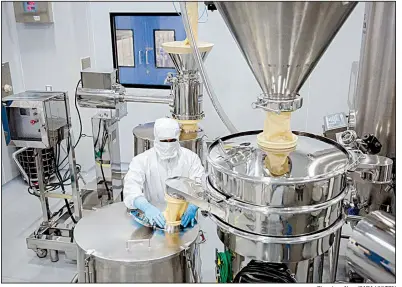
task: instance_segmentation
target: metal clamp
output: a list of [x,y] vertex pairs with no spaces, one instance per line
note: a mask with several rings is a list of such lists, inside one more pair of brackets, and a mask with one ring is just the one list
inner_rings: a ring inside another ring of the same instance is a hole
[[252,107],[253,109],[260,108],[266,111],[277,112],[275,113],[286,112],[291,112],[301,108],[303,103],[303,98],[298,95],[295,97],[291,99],[274,99],[267,97],[264,93],[263,95],[257,98],[257,101],[252,103]]
[[[117,83],[116,83],[112,85],[112,89],[116,94],[120,95],[124,95],[126,91],[126,89],[121,84]],[[122,98],[119,98],[120,101],[123,102],[124,98],[120,97]]]
[[350,154],[352,155],[353,161],[349,166],[347,171],[355,171],[355,169],[359,166],[360,162],[360,160],[364,158],[365,156],[365,155],[361,150],[357,149],[347,149]]
[[192,283],[200,283],[198,279],[198,277],[195,271],[195,269],[192,263],[191,257],[191,253],[189,252],[189,248],[185,249],[184,250],[184,254],[186,262],[186,265],[190,272]]
[[166,78],[164,82],[166,84],[172,84],[177,82],[177,77],[175,77],[172,73],[168,73]]
[[340,137],[338,142],[342,145],[346,147],[351,146],[352,146],[356,143],[357,137],[358,139],[356,132],[353,130],[347,130],[343,132],[342,133]]
[[87,254],[86,252],[87,257],[84,262],[85,270],[85,282],[88,283],[95,283],[95,271],[93,257],[93,252],[94,254],[95,250],[88,250]]

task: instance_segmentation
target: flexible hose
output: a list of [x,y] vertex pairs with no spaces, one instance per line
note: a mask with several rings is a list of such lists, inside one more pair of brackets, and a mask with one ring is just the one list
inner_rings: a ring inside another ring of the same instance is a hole
[[296,281],[287,270],[287,266],[284,264],[273,263],[263,262],[253,260],[237,274],[232,283],[296,283]]
[[76,273],[71,281],[71,283],[78,283],[78,272],[77,275]]
[[218,266],[219,272],[219,283],[231,283],[233,278],[232,259],[232,255],[230,251],[227,251],[223,252],[217,253]]
[[212,88],[212,86],[206,73],[200,53],[198,48],[196,44],[192,29],[190,25],[187,11],[186,2],[180,2],[180,8],[182,12],[182,17],[185,29],[193,52],[193,56],[194,56],[201,76],[208,95],[218,115],[230,133],[234,133],[238,132],[237,130],[228,117],[222,108]]

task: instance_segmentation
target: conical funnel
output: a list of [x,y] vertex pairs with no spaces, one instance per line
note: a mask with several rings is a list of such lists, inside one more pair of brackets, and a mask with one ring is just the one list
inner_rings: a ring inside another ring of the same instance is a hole
[[[162,47],[169,55],[178,73],[182,73],[188,71],[197,71],[197,64],[192,53],[192,49],[190,45],[185,45],[183,41],[177,41],[173,42],[162,43]],[[213,44],[209,43],[201,42],[197,44],[203,61],[205,60],[211,50],[212,50]]]
[[271,99],[286,100],[294,98],[326,49],[358,2],[341,2],[329,1],[327,2],[216,2],[219,11],[238,44],[265,96]]

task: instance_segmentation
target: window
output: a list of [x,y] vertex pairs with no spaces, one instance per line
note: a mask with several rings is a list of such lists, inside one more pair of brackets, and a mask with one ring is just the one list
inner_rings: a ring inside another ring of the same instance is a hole
[[169,72],[175,72],[173,64],[169,56],[163,49],[161,45],[165,42],[178,41],[183,41],[186,37],[185,31],[180,14],[176,13],[110,13],[112,38],[113,60],[114,66],[118,71],[119,83],[126,87],[146,88],[170,89],[170,84],[165,84],[165,80]]
[[134,53],[133,31],[131,30],[116,30],[116,36],[117,54],[117,58],[118,66],[121,67],[134,67],[134,57],[133,53]]
[[162,43],[175,41],[175,31],[173,30],[154,30],[154,48],[156,52],[155,54],[156,60],[155,58],[156,68],[174,68],[174,66],[168,54],[163,50],[162,45]]

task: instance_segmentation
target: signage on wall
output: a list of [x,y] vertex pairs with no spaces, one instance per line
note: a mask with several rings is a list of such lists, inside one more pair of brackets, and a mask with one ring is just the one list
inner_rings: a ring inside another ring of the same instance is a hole
[[37,2],[23,2],[24,13],[25,12],[29,13],[33,13],[37,12]]
[[52,4],[51,2],[33,1],[25,1],[23,2],[14,2],[14,10],[15,14],[16,22],[21,23],[53,23],[53,19]]

